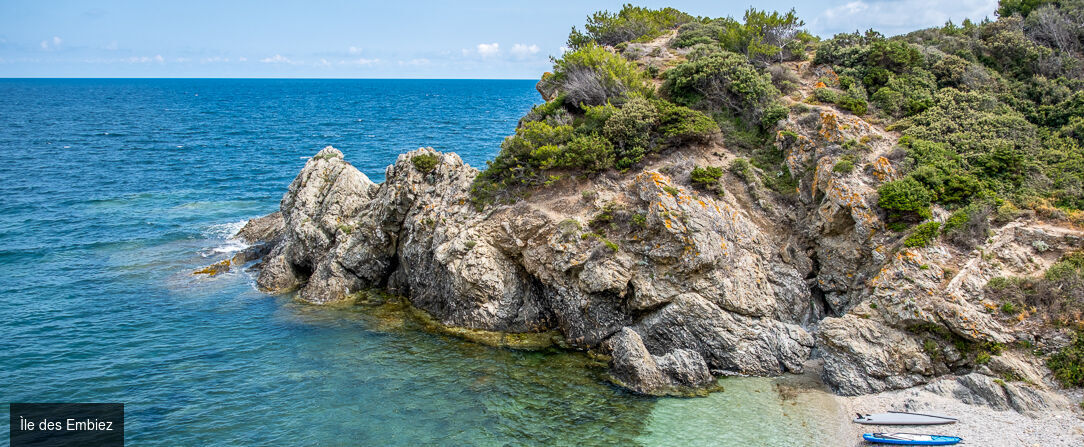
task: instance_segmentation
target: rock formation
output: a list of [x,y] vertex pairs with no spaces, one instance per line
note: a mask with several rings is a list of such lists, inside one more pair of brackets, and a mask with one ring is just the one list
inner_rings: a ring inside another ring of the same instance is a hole
[[[887,230],[876,202],[876,186],[896,176],[889,154],[898,136],[830,106],[816,106],[781,123],[777,142],[798,185],[795,197],[783,198],[728,173],[722,195],[693,189],[688,175],[695,164],[717,164],[731,156],[718,142],[655,156],[633,171],[575,179],[512,204],[493,205],[480,212],[471,202],[470,187],[478,172],[455,155],[422,148],[400,156],[385,172],[386,181],[376,185],[329,146],[311,158],[287,190],[278,213],[250,222],[239,235],[260,242],[246,258],[260,256],[257,285],[273,294],[295,290],[300,300],[318,304],[348,300],[359,291],[378,288],[401,296],[445,326],[517,334],[559,333],[562,346],[608,355],[615,383],[645,394],[682,393],[715,385],[713,374],[773,375],[800,371],[810,358],[824,358],[824,380],[841,394],[861,394],[921,385],[943,375],[959,374],[958,387],[945,391],[980,403],[1033,411],[1045,400],[1033,397],[1052,384],[1047,371],[1033,356],[1010,356],[980,364],[962,346],[1006,346],[1019,339],[1053,348],[1068,342],[1008,324],[989,310],[982,287],[994,276],[1036,275],[1061,255],[1084,245],[1080,231],[1041,223],[1026,216],[991,230],[993,235],[971,252],[940,242],[921,249],[903,247],[899,235]],[[868,142],[854,173],[833,170],[847,139]],[[997,392],[984,385],[999,374],[1029,379]],[[435,167],[414,162],[421,156],[437,158]],[[795,64],[795,72],[810,73],[807,66]]]

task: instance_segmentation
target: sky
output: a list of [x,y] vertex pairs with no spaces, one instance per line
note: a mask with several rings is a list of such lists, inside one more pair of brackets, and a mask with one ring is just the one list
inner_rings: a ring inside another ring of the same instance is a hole
[[[550,67],[549,56],[560,55],[571,26],[581,27],[589,13],[601,10],[618,11],[624,1],[557,0],[451,1],[343,1],[315,0],[288,2],[272,0],[76,1],[0,0],[0,77],[219,77],[324,78],[434,78],[535,79]],[[948,20],[995,18],[996,0],[823,0],[799,2],[768,0],[755,2],[757,9],[782,10],[796,9],[810,31],[825,38],[837,33],[874,28],[890,36],[944,23]],[[696,0],[634,2],[638,6],[656,7],[671,6],[694,15],[739,18],[752,3]]]

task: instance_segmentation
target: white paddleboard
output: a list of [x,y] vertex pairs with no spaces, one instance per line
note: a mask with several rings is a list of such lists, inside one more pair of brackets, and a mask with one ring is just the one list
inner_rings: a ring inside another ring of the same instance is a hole
[[888,413],[858,415],[860,416],[853,421],[857,423],[871,425],[935,425],[956,423],[957,419],[939,415],[898,412],[886,412]]

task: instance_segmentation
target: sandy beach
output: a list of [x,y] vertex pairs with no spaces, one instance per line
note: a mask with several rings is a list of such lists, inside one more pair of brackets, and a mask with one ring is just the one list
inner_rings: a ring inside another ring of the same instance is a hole
[[[949,425],[916,427],[870,426],[847,422],[845,431],[853,441],[850,445],[861,446],[871,444],[861,440],[861,434],[872,432],[914,432],[949,435],[962,437],[965,445],[992,446],[1084,446],[1084,415],[1081,411],[1064,410],[1026,415],[1013,410],[999,411],[987,406],[966,404],[954,398],[942,396],[917,387],[909,389],[853,397],[837,396],[841,412],[852,417],[856,413],[876,413],[888,411],[903,411],[939,414],[958,418],[959,422]],[[1073,403],[1080,402],[1079,392],[1069,397]],[[940,380],[954,380],[949,377]]]

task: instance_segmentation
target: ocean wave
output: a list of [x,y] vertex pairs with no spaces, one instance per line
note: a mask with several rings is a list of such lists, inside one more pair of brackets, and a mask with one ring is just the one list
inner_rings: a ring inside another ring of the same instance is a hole
[[203,233],[207,238],[221,240],[220,244],[200,252],[201,257],[210,257],[225,254],[231,254],[236,253],[251,246],[240,239],[235,237],[238,232],[248,221],[248,219],[238,221],[211,225],[206,228]]

